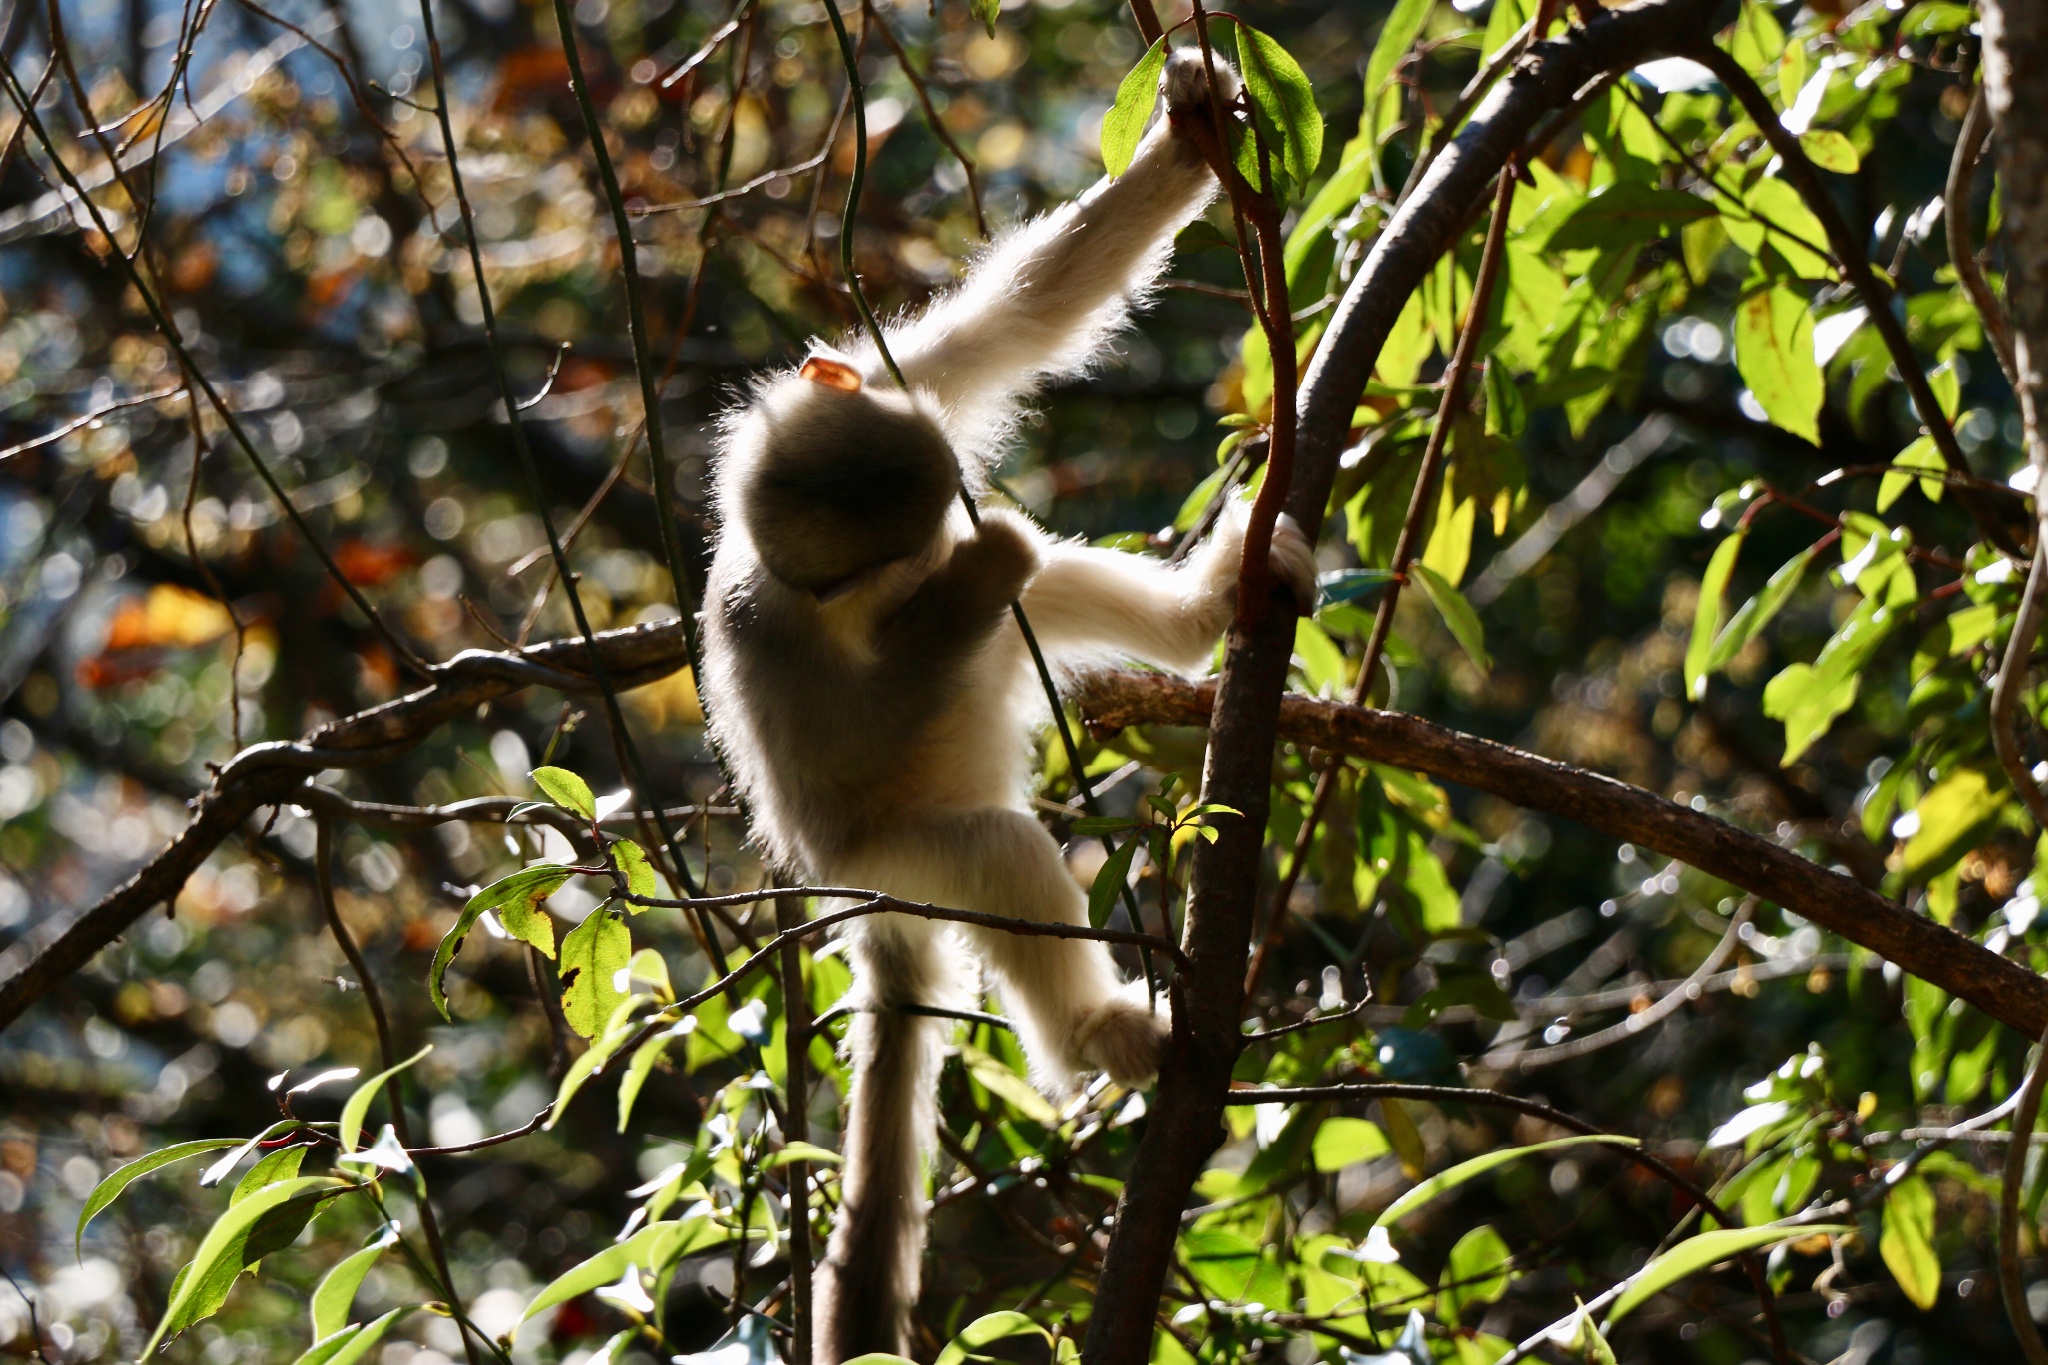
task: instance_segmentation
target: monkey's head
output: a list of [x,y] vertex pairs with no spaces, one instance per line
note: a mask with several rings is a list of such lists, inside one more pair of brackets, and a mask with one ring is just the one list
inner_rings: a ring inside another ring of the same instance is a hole
[[956,458],[937,424],[909,395],[892,388],[867,387],[851,361],[821,350],[797,374],[775,383],[762,392],[741,422],[727,460],[738,458],[737,512],[764,563],[777,578],[800,589],[822,593],[869,568],[923,552],[938,534],[960,483]]

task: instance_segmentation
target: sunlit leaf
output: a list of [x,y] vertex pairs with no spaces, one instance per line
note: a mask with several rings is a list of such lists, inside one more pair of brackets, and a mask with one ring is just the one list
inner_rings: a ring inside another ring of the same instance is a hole
[[961,1365],[978,1348],[999,1340],[1020,1336],[1036,1336],[1050,1344],[1052,1334],[1024,1314],[1010,1309],[984,1315],[960,1331],[939,1353],[933,1365]]
[[432,1052],[434,1045],[428,1044],[410,1057],[372,1076],[351,1093],[342,1110],[339,1123],[339,1139],[342,1152],[349,1153],[356,1151],[364,1121],[370,1106],[390,1078],[406,1070]]
[[1100,152],[1105,169],[1111,177],[1120,176],[1130,165],[1156,103],[1159,83],[1166,59],[1165,40],[1163,36],[1153,43],[1119,85],[1114,103],[1103,119],[1100,134]]
[[443,935],[432,960],[428,978],[429,998],[444,1019],[450,1018],[444,990],[445,973],[482,912],[494,909],[509,933],[533,944],[551,958],[554,953],[553,929],[546,915],[536,909],[539,902],[556,891],[573,875],[565,868],[554,865],[539,865],[520,870],[481,889],[467,901],[452,927]]
[[1721,542],[1710,559],[1700,586],[1692,631],[1684,660],[1683,675],[1687,698],[1697,701],[1704,697],[1713,646],[1721,628],[1726,590],[1747,532],[1739,529]]
[[245,1138],[193,1139],[145,1155],[116,1169],[98,1182],[86,1199],[79,1215],[74,1235],[75,1251],[82,1243],[83,1230],[95,1216],[113,1203],[133,1181],[163,1167],[200,1154],[245,1145]]
[[1739,373],[1772,423],[1817,445],[1819,441],[1818,416],[1826,390],[1813,350],[1811,309],[1805,300],[1783,283],[1749,295],[1736,309],[1735,350]]
[[1408,1213],[1444,1193],[1506,1163],[1532,1154],[1591,1143],[1602,1143],[1613,1146],[1637,1146],[1639,1140],[1629,1137],[1606,1135],[1579,1135],[1530,1145],[1499,1149],[1468,1160],[1421,1182],[1394,1200],[1374,1221],[1374,1226],[1390,1226]]
[[559,767],[544,766],[533,770],[529,775],[535,784],[556,806],[588,819],[594,819],[596,814],[596,799],[587,782],[577,774]]
[[1935,1244],[1936,1200],[1923,1178],[1914,1175],[1897,1182],[1885,1200],[1879,1249],[1881,1257],[1908,1299],[1924,1312],[1933,1309],[1940,1293],[1941,1263]]
[[242,1256],[251,1230],[261,1219],[295,1197],[309,1192],[342,1189],[347,1183],[332,1177],[302,1177],[270,1185],[224,1211],[206,1234],[173,1291],[162,1318],[141,1354],[144,1358],[154,1353],[162,1342],[177,1335],[217,1309],[246,1263]]
[[574,1030],[585,1038],[598,1037],[626,994],[616,980],[621,969],[627,967],[632,956],[631,934],[622,920],[601,908],[591,912],[562,940],[559,973],[565,983],[561,1001],[564,1017]]
[[1254,106],[1281,135],[1280,160],[1284,174],[1296,185],[1305,184],[1315,172],[1321,159],[1324,129],[1309,78],[1286,49],[1264,32],[1240,21],[1238,25],[1240,65],[1245,91]]
[[1630,1279],[1628,1286],[1610,1310],[1605,1324],[1608,1328],[1642,1304],[1688,1276],[1749,1251],[1761,1250],[1788,1240],[1821,1235],[1841,1235],[1853,1230],[1845,1225],[1806,1225],[1795,1228],[1761,1227],[1719,1229],[1696,1234],[1651,1261]]
[[347,1325],[349,1313],[362,1282],[383,1254],[398,1238],[397,1225],[387,1223],[372,1243],[339,1261],[316,1286],[310,1300],[310,1312],[313,1336],[316,1343],[340,1331]]

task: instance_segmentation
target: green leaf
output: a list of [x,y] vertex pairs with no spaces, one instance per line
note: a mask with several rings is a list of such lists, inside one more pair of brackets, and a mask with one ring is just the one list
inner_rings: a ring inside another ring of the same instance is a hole
[[1726,589],[1747,533],[1746,529],[1738,529],[1722,541],[1711,557],[1700,586],[1692,632],[1685,655],[1683,670],[1685,694],[1690,700],[1699,701],[1704,697],[1714,643],[1722,626]]
[[1732,210],[1723,218],[1730,240],[1753,256],[1760,255],[1765,240],[1800,278],[1829,279],[1832,273],[1826,230],[1795,188],[1776,176],[1765,176],[1743,196],[1744,210]]
[[1590,195],[1553,229],[1545,246],[1551,252],[1612,247],[1662,238],[1686,223],[1715,216],[1714,204],[1702,197],[1682,191],[1661,189],[1634,182],[1616,182]]
[[653,1069],[663,1058],[669,1045],[677,1035],[673,1028],[657,1034],[635,1050],[621,1079],[618,1097],[618,1131],[623,1134],[627,1129],[631,1113],[638,1097]]
[[933,1365],[961,1365],[975,1349],[996,1341],[1014,1337],[1035,1335],[1050,1344],[1052,1339],[1050,1333],[1023,1313],[1012,1310],[1003,1310],[983,1316],[967,1326],[939,1353]]
[[1823,1234],[1843,1234],[1854,1230],[1846,1225],[1815,1225],[1792,1228],[1775,1227],[1731,1228],[1703,1232],[1684,1241],[1646,1264],[1632,1279],[1610,1311],[1604,1326],[1609,1329],[1624,1316],[1672,1285],[1697,1272],[1750,1251],[1759,1250],[1787,1241]]
[[388,1079],[416,1064],[433,1050],[433,1044],[428,1044],[407,1059],[371,1077],[355,1090],[344,1104],[339,1120],[339,1139],[343,1153],[354,1153],[358,1148],[361,1132],[369,1107]]
[[1318,1172],[1331,1173],[1353,1164],[1374,1159],[1389,1152],[1392,1145],[1378,1125],[1368,1120],[1344,1117],[1332,1117],[1324,1120],[1315,1133],[1312,1149],[1313,1166]]
[[1835,719],[1853,704],[1858,692],[1862,670],[1904,612],[1889,609],[1875,599],[1867,598],[1828,642],[1813,664],[1794,663],[1771,679],[1763,693],[1764,714],[1786,724],[1786,749],[1781,764],[1789,767],[1814,742],[1826,734]]
[[1365,107],[1361,120],[1361,136],[1370,146],[1387,130],[1378,126],[1373,114],[1401,62],[1420,35],[1434,5],[1434,0],[1398,0],[1377,37],[1365,69],[1363,86]]
[[562,942],[559,972],[566,984],[561,999],[565,1019],[580,1036],[597,1038],[626,994],[617,987],[615,976],[629,965],[632,952],[631,935],[622,920],[602,908],[592,911]]
[[971,1044],[963,1042],[960,1046],[961,1058],[973,1078],[1019,1114],[1047,1128],[1057,1127],[1059,1120],[1058,1112],[1029,1082],[1003,1062]]
[[835,1165],[844,1165],[844,1159],[840,1154],[808,1142],[791,1140],[761,1163],[762,1170],[774,1169],[795,1161],[804,1161],[816,1164]]
[[1494,1303],[1504,1294],[1509,1283],[1512,1254],[1505,1241],[1492,1226],[1482,1224],[1465,1233],[1450,1251],[1440,1283],[1438,1313],[1441,1321],[1456,1326],[1466,1307]]
[[398,1234],[397,1225],[387,1223],[374,1241],[340,1261],[323,1277],[311,1296],[310,1311],[313,1336],[316,1343],[341,1331],[348,1323],[349,1312],[361,1284],[385,1250],[396,1242]]
[[[633,895],[652,897],[658,895],[659,888],[656,873],[645,852],[636,842],[621,837],[611,844],[610,851],[620,872],[626,881],[628,892]],[[631,906],[636,914],[645,907]]]
[[1860,158],[1853,143],[1842,133],[1832,130],[1810,130],[1800,136],[1800,144],[1814,164],[1825,170],[1844,175],[1855,175],[1860,168]]
[[470,898],[438,946],[430,967],[428,982],[430,1000],[444,1019],[450,1019],[443,983],[446,971],[479,917],[485,910],[496,910],[507,931],[539,948],[546,956],[554,956],[553,929],[546,915],[534,907],[559,888],[573,875],[563,866],[545,864],[523,869],[485,887]]
[[1705,664],[1705,671],[1710,674],[1726,666],[1778,613],[1797,588],[1815,556],[1815,549],[1809,548],[1777,570],[1758,594],[1743,605],[1715,640]]
[[1772,423],[1817,445],[1819,441],[1818,416],[1826,390],[1813,348],[1811,311],[1806,301],[1782,282],[1752,295],[1737,307],[1735,330],[1736,368]]
[[1155,105],[1166,56],[1165,40],[1163,36],[1152,44],[1119,85],[1114,103],[1102,120],[1100,138],[1101,157],[1106,171],[1112,177],[1120,176],[1130,165]]
[[378,1344],[391,1326],[420,1307],[420,1305],[406,1305],[389,1311],[367,1324],[348,1326],[318,1341],[295,1361],[293,1365],[358,1365]]
[[1887,510],[1910,488],[1917,484],[1921,493],[1931,501],[1939,502],[1945,490],[1944,480],[1939,477],[1916,477],[1904,470],[1923,469],[1944,475],[1947,465],[1931,436],[1922,435],[1893,458],[1892,467],[1882,478],[1875,508],[1880,513]]
[[193,1139],[145,1155],[116,1169],[100,1181],[87,1197],[76,1226],[74,1242],[75,1253],[82,1245],[82,1235],[87,1225],[95,1216],[113,1203],[133,1181],[163,1167],[196,1155],[243,1145],[244,1138]]
[[1484,674],[1490,670],[1491,662],[1485,648],[1483,628],[1475,611],[1460,592],[1433,570],[1420,563],[1414,563],[1410,571],[1421,585],[1454,637],[1477,668]]
[[982,22],[988,35],[992,38],[996,31],[997,20],[1000,13],[1000,0],[969,0],[969,8],[973,16]]
[[1373,1227],[1387,1226],[1439,1195],[1499,1166],[1527,1155],[1594,1142],[1625,1146],[1640,1145],[1636,1138],[1609,1135],[1581,1135],[1513,1148],[1499,1149],[1468,1160],[1417,1184],[1394,1201],[1374,1220]]
[[1885,1201],[1879,1250],[1882,1258],[1908,1299],[1924,1312],[1934,1307],[1940,1290],[1941,1264],[1934,1242],[1935,1200],[1931,1190],[1922,1178],[1914,1174],[1898,1182]]
[[584,1052],[572,1061],[565,1071],[549,1116],[543,1126],[549,1132],[557,1125],[570,1101],[583,1085],[639,1028],[639,1022],[632,1018],[635,1007],[646,1002],[647,996],[622,996],[607,1018],[601,1033]]
[[1105,926],[1125,885],[1134,855],[1141,841],[1133,836],[1112,849],[1094,878],[1089,895],[1089,923],[1099,929]]
[[560,767],[544,766],[531,771],[529,775],[536,785],[556,806],[589,819],[595,819],[595,799],[591,788],[579,775]]
[[344,1189],[347,1183],[332,1177],[303,1177],[270,1185],[227,1209],[209,1230],[188,1266],[181,1272],[164,1315],[141,1354],[144,1358],[154,1353],[159,1345],[215,1311],[246,1264],[242,1256],[251,1230],[265,1216],[296,1196],[314,1190]]
[[1308,76],[1286,49],[1264,32],[1240,22],[1238,26],[1240,63],[1245,90],[1253,105],[1281,135],[1281,164],[1284,174],[1297,185],[1304,185],[1320,166],[1324,134],[1323,123]]
[[1952,770],[1913,807],[1918,824],[1903,851],[1903,869],[1908,880],[1916,880],[1945,866],[1976,835],[1983,832],[2009,802],[2011,794],[2003,785],[1993,790],[1984,773],[1971,767]]
[[230,1196],[231,1206],[266,1186],[296,1177],[310,1144],[299,1144],[278,1149],[261,1158],[242,1179]]
[[622,1278],[628,1268],[635,1266],[656,1273],[682,1256],[730,1241],[731,1233],[702,1216],[647,1225],[625,1241],[606,1248],[567,1271],[545,1286],[523,1311],[522,1323],[553,1307]]

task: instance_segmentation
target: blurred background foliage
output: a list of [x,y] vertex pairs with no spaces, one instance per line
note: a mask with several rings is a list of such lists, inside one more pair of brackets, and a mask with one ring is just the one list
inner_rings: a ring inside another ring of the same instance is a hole
[[[1611,84],[1554,130],[1518,195],[1481,402],[1461,422],[1425,558],[1483,622],[1485,667],[1418,593],[1404,601],[1377,700],[1633,782],[1797,846],[2031,963],[2039,952],[2033,830],[1988,758],[1983,701],[2025,568],[1996,554],[1938,483],[1877,472],[1919,436],[1896,369],[1819,252],[1820,232],[1720,87],[1666,69]],[[1983,1110],[2018,1084],[2023,1042],[1809,924],[1645,851],[1401,771],[1346,771],[1263,963],[1258,1022],[1347,1017],[1248,1047],[1240,1078],[1282,1084],[1348,1076],[1503,1085],[1639,1138],[1761,1221],[1849,1198],[1855,1235],[1796,1242],[1769,1263],[1792,1343],[1804,1359],[1909,1364],[2011,1357],[1988,1266],[1998,1147],[1916,1148],[1889,1135]],[[124,246],[138,229],[185,346],[228,397],[342,571],[427,659],[574,633],[508,440],[452,199],[419,14],[392,0],[57,0],[9,8],[3,51],[25,87],[67,46],[39,108]],[[11,114],[0,208],[0,820],[0,937],[99,898],[184,824],[184,804],[234,752],[394,698],[410,685],[218,427],[176,395],[181,370],[94,226]],[[216,853],[178,896],[0,1035],[0,1269],[0,1352],[58,1362],[135,1359],[225,1201],[190,1162],[141,1179],[71,1244],[87,1196],[119,1166],[176,1141],[252,1136],[278,1117],[276,1090],[336,1067],[381,1068],[370,1014],[312,890],[315,821],[288,807]],[[1482,1362],[1642,1265],[1675,1225],[1673,1192],[1597,1146],[1510,1162],[1405,1218],[1384,1255],[1368,1226],[1422,1171],[1557,1129],[1450,1104],[1356,1112],[1239,1108],[1186,1228],[1157,1358]],[[811,0],[576,0],[584,59],[635,219],[687,549],[702,553],[717,418],[752,375],[855,321],[833,262],[853,145],[832,30]],[[615,1074],[591,1082],[553,1128],[467,1154],[421,1158],[458,1294],[486,1336],[511,1332],[542,1286],[676,1204],[709,1239],[647,1278],[623,1265],[518,1331],[514,1361],[768,1360],[781,1338],[738,1303],[787,1319],[780,986],[760,974],[663,1043],[623,1119]],[[530,436],[596,628],[670,618],[613,237],[547,4],[449,0],[436,13],[465,174]],[[1126,11],[1098,0],[1005,0],[989,24],[953,0],[858,15],[871,164],[857,248],[866,289],[886,309],[923,300],[991,233],[1079,192],[1100,174],[1100,121],[1143,46]],[[1940,199],[1973,87],[1968,7],[1743,6],[1723,40],[1826,159],[1832,192],[1900,286],[1907,323],[1981,476],[2000,483],[2021,466],[2019,416],[1948,253]],[[1056,530],[1159,553],[1249,466],[1271,389],[1221,212],[1185,236],[1168,285],[1100,371],[1052,390],[1017,433],[999,488]],[[964,1023],[946,1073],[921,1356],[985,1313],[1018,1308],[1060,1337],[991,1347],[1025,1360],[1076,1340],[1142,1096],[1039,1097],[1008,1032]],[[410,1072],[417,1141],[456,1147],[529,1123],[577,1053],[516,941],[477,933],[448,976],[449,1020],[421,989],[430,957],[473,888],[569,845],[547,826],[452,822],[412,833],[339,824],[335,900],[381,983]],[[1517,2],[1342,3],[1243,7],[1306,68],[1331,131],[1321,169],[1297,199],[1290,282],[1306,346],[1457,92],[1528,16]],[[1347,694],[1388,557],[1476,266],[1484,217],[1413,303],[1360,410],[1325,543],[1326,607],[1300,634],[1299,688]],[[322,779],[354,800],[412,806],[533,793],[528,771],[547,762],[620,786],[602,712],[535,687],[450,724],[399,762]],[[340,1199],[166,1350],[205,1365],[297,1358],[313,1288],[383,1217]],[[628,694],[627,713],[710,891],[759,886],[684,673]],[[1623,1360],[1767,1359],[1747,1280],[1730,1272],[1685,1282],[1616,1329]],[[1731,611],[1817,540],[1813,571],[1695,690],[1685,674],[1710,555],[1750,508],[1740,558],[1717,571]],[[1818,742],[1792,747],[1767,683],[1815,656],[1864,600],[1913,610],[1822,697]],[[1147,730],[1087,749],[1116,814],[1177,773],[1181,800],[1199,783],[1200,735]],[[709,981],[712,966],[677,911],[633,918],[654,1002]],[[1643,1009],[1720,946],[1695,998],[1650,1029],[1574,1059],[1542,1053]],[[374,1353],[386,1365],[445,1365],[465,1350],[445,1315],[393,1320]],[[1619,184],[1690,190],[1699,209],[1617,230],[1579,211]],[[1273,865],[1286,865],[1317,770],[1292,751],[1276,758]],[[351,1322],[436,1297],[395,1249],[363,1279]],[[833,1145],[842,1068],[818,1041],[811,1140]],[[829,949],[806,958],[813,1009],[831,1010],[848,976]],[[1171,876],[1137,861],[1148,922],[1179,905]],[[410,1253],[420,1225],[409,1174],[387,1192]],[[547,902],[565,927],[600,900],[575,880]],[[350,1086],[330,1082],[293,1103],[331,1121]],[[1887,1203],[1877,1174],[1911,1151],[1919,1172]],[[1349,167],[1364,178],[1317,220],[1317,192]],[[1988,163],[1971,202],[1980,233],[1995,209]],[[1052,745],[1043,795],[1073,789]],[[1084,882],[1102,855],[1072,842]]]

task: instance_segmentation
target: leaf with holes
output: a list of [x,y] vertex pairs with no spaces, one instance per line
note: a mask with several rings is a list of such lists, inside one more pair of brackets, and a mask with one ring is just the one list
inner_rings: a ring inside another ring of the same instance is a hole
[[507,931],[540,949],[545,956],[554,957],[553,924],[537,904],[565,884],[572,873],[558,865],[544,864],[525,868],[487,886],[471,897],[438,945],[430,967],[428,982],[430,1000],[444,1019],[451,1019],[444,989],[445,973],[483,911],[494,910]]
[[615,979],[622,968],[628,967],[632,953],[630,932],[622,920],[602,908],[592,912],[562,941],[559,973],[565,983],[561,1001],[565,1019],[583,1038],[597,1038],[624,997]]

